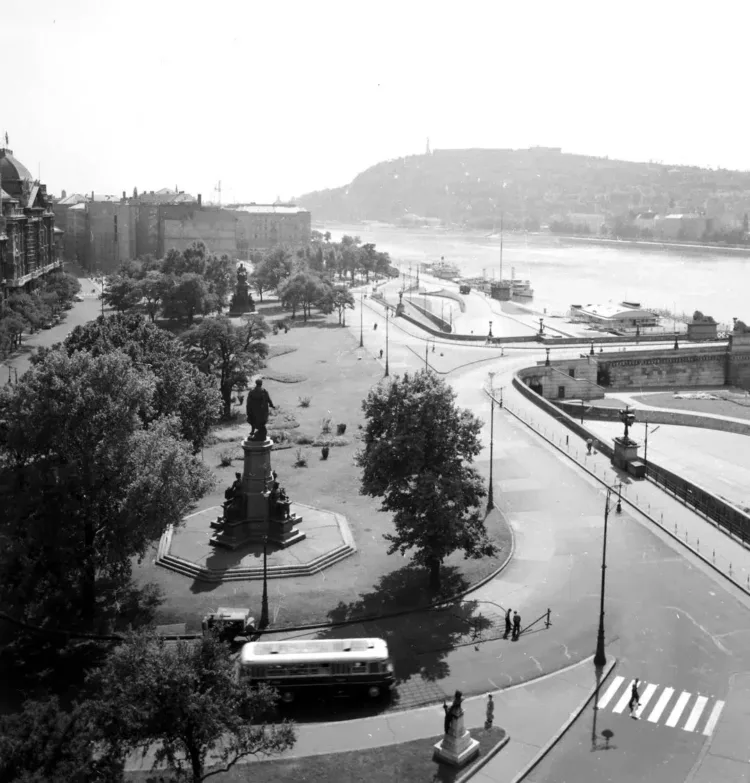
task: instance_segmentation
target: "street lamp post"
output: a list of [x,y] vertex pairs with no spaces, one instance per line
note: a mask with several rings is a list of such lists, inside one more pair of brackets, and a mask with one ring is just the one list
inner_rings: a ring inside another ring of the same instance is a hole
[[552,350],[548,347],[545,348],[546,352],[546,359],[545,364],[546,366],[550,366],[550,350]]
[[363,346],[363,291],[360,292],[360,348],[364,347]]
[[[645,424],[645,433],[644,456],[644,463],[648,464],[647,463],[647,453],[648,443],[649,425],[647,421]],[[659,425],[650,430],[652,433],[657,431],[659,429]]]
[[491,414],[490,454],[490,463],[489,482],[488,493],[487,510],[490,511],[495,507],[494,501],[493,484],[493,469],[494,447],[494,390],[493,386],[494,372],[489,372],[490,384]]
[[606,561],[607,536],[608,528],[608,519],[610,503],[610,491],[608,488],[605,503],[604,525],[603,548],[602,553],[600,606],[599,623],[596,650],[594,658],[595,667],[602,668],[606,665],[606,658],[604,646],[604,609],[605,587]]
[[269,624],[269,609],[268,602],[267,579],[267,544],[268,540],[267,536],[264,536],[263,543],[263,586],[261,612],[259,627],[264,630]]
[[386,303],[386,356],[385,373],[385,377],[389,377],[389,311]]

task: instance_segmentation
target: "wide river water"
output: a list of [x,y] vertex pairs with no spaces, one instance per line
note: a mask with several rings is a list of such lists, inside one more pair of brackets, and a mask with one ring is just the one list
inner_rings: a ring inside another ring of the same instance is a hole
[[[602,304],[610,302],[633,301],[645,306],[690,314],[697,309],[725,324],[731,324],[733,316],[750,323],[750,304],[746,298],[750,285],[750,256],[724,254],[706,249],[668,249],[574,243],[547,236],[505,234],[503,242],[503,277],[508,279],[514,266],[516,278],[529,279],[535,292],[533,306],[555,313],[567,312],[571,304]],[[407,229],[379,223],[347,224],[328,223],[314,228],[330,231],[335,241],[345,234],[355,235],[389,253],[396,265],[436,261],[442,258],[459,266],[463,275],[498,277],[500,262],[499,236],[437,229]]]

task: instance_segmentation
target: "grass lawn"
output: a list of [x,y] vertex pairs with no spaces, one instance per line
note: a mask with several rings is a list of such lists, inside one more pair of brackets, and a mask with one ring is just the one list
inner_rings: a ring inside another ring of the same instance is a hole
[[[266,783],[348,783],[352,781],[365,781],[369,783],[430,783],[434,781],[449,783],[464,774],[485,757],[505,736],[505,731],[498,727],[471,730],[472,737],[480,742],[479,754],[472,763],[458,770],[432,760],[433,746],[442,736],[372,749],[290,759],[252,762],[248,764],[239,764],[227,773],[215,775],[210,779],[218,783],[243,783],[247,781],[262,781]],[[171,780],[167,774],[139,772],[126,774],[126,780],[136,783],[145,783],[149,778],[166,781]]]
[[738,392],[727,390],[717,390],[710,393],[722,399],[712,400],[690,399],[675,399],[672,392],[666,392],[657,394],[633,396],[635,400],[645,405],[698,413],[706,413],[750,420],[750,400],[744,391]]
[[[268,337],[272,357],[263,372],[264,382],[277,409],[269,421],[269,432],[275,441],[288,440],[272,453],[273,466],[291,499],[346,515],[358,548],[357,554],[313,577],[269,580],[269,597],[272,625],[281,626],[329,620],[334,615],[360,616],[364,613],[395,611],[423,605],[436,598],[426,589],[427,573],[409,567],[409,560],[396,555],[388,556],[382,534],[392,529],[390,515],[379,511],[379,501],[359,494],[361,470],[354,464],[354,455],[361,445],[359,426],[364,424],[361,404],[371,387],[382,379],[383,368],[338,321],[337,316],[313,316],[305,326],[299,316],[293,329]],[[259,613],[261,582],[231,582],[224,585],[201,583],[152,565],[152,554],[133,570],[138,583],[155,582],[163,591],[164,601],[157,614],[157,623],[186,622],[191,630],[199,629],[202,614],[221,605],[246,606]],[[198,509],[219,505],[236,472],[242,470],[241,440],[250,430],[238,405],[236,421],[215,431],[212,445],[205,448],[203,458],[216,474],[216,489],[198,505]],[[505,521],[493,512],[487,523],[492,537],[501,550],[497,557],[466,561],[456,553],[445,562],[446,592],[464,588],[493,572],[508,554],[511,534]],[[333,440],[328,460],[321,459],[321,448],[310,443]],[[221,467],[219,454],[227,451],[235,458],[232,465]],[[279,315],[275,302],[258,308],[262,314],[266,309],[275,320]],[[298,451],[307,458],[307,467],[294,467]],[[324,421],[330,420],[332,435],[321,435]],[[345,435],[336,437],[337,424],[346,424]],[[309,397],[308,408],[299,402]]]

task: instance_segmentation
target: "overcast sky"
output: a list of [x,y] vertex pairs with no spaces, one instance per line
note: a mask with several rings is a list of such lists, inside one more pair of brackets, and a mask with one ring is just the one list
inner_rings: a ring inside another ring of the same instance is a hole
[[356,174],[381,160],[424,152],[427,136],[433,148],[559,146],[565,151],[624,158],[750,169],[747,86],[749,1],[703,3],[665,0],[620,3],[606,0],[503,1],[391,0],[195,2],[191,0],[35,0],[4,3],[0,13],[0,133],[8,133],[15,156],[55,194],[90,191],[113,194],[175,186],[214,201],[217,183],[222,182],[222,200],[266,201],[348,183]]

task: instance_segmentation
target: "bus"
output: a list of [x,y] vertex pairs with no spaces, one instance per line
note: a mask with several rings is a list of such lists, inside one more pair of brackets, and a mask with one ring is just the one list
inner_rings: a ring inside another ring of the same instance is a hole
[[297,696],[325,693],[336,695],[365,695],[371,699],[388,695],[395,682],[394,669],[385,640],[377,638],[261,641],[245,643],[240,654],[240,678],[251,687],[263,682],[278,690],[282,701],[287,704],[293,702]]

